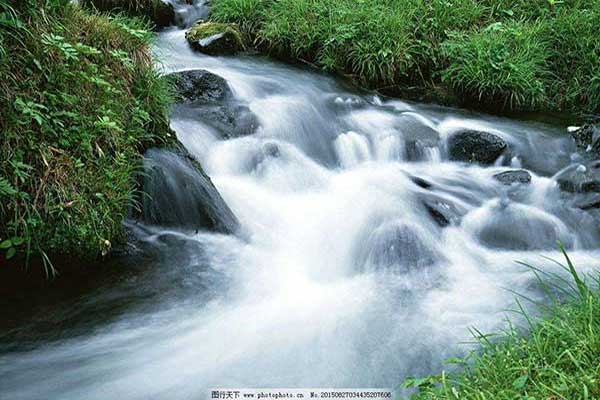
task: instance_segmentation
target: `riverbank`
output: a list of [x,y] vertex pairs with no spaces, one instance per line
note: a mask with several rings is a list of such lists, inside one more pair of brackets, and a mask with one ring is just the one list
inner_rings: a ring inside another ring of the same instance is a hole
[[[136,191],[136,175],[140,167],[141,155],[145,149],[171,140],[168,124],[168,107],[171,101],[170,86],[154,69],[150,48],[153,35],[145,21],[116,16],[110,17],[85,10],[66,1],[40,1],[19,3],[0,1],[0,9],[5,17],[0,35],[0,74],[3,78],[0,88],[0,130],[3,134],[0,150],[0,242],[2,265],[9,260],[11,268],[28,266],[32,259],[44,268],[46,276],[54,274],[52,260],[60,260],[60,264],[87,263],[106,255],[127,239],[123,223]],[[65,254],[70,260],[63,262]]]
[[533,3],[525,1],[507,2],[500,0],[475,1],[471,0],[442,1],[398,0],[337,1],[319,0],[215,0],[212,4],[212,20],[237,23],[249,41],[266,52],[288,59],[308,61],[324,70],[349,75],[361,84],[389,94],[404,95],[445,104],[496,110],[567,110],[585,113],[597,113],[600,109],[600,60],[595,23],[600,17],[600,1],[547,2]]
[[[555,276],[546,276],[543,280],[547,286],[549,301],[541,306],[543,318],[532,318],[517,308],[518,317],[527,321],[524,331],[512,326],[504,333],[498,336],[473,330],[474,336],[481,345],[481,350],[471,353],[469,357],[451,362],[467,366],[463,372],[451,373],[443,372],[437,375],[416,379],[412,378],[405,381],[405,386],[418,388],[419,392],[410,398],[416,400],[455,399],[591,399],[600,398],[600,366],[597,362],[600,358],[600,293],[598,289],[599,280],[597,272],[585,279],[577,274],[566,253],[566,263],[562,267],[570,271],[572,280],[559,279]],[[543,277],[545,271],[538,271]],[[526,297],[523,302],[529,301]]]

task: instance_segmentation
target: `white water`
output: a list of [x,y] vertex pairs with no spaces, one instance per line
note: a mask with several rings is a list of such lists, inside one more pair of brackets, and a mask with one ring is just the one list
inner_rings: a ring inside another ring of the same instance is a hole
[[[212,58],[189,51],[181,30],[162,33],[157,47],[168,71],[202,68],[225,77],[238,98],[246,102],[262,124],[255,135],[224,141],[202,122],[182,119],[172,120],[178,137],[200,161],[243,226],[240,237],[160,231],[156,226],[145,239],[160,250],[160,260],[137,266],[137,274],[74,301],[55,312],[54,322],[65,337],[39,338],[33,348],[0,354],[0,399],[199,399],[208,397],[209,387],[396,387],[405,377],[439,371],[445,359],[468,352],[469,328],[491,333],[505,327],[506,310],[515,306],[513,290],[538,299],[540,295],[531,272],[513,261],[526,261],[551,272],[559,269],[541,255],[559,259],[553,243],[558,239],[570,245],[570,254],[583,273],[597,265],[599,241],[596,225],[589,215],[570,208],[550,176],[568,163],[571,149],[558,128],[355,94],[330,78],[256,57]],[[483,167],[447,162],[444,141],[454,130],[465,127],[487,130],[505,138],[515,150],[514,160],[532,171],[532,183],[518,187],[503,186],[491,177],[508,167]],[[90,324],[70,336],[69,309],[91,310],[102,321],[107,310],[99,307],[115,298],[132,304],[103,323]],[[440,229],[421,203],[428,196],[449,201],[460,211],[458,222]],[[410,157],[407,143],[416,138],[424,142],[421,153]],[[428,190],[417,186],[409,176],[421,177],[434,185]]]

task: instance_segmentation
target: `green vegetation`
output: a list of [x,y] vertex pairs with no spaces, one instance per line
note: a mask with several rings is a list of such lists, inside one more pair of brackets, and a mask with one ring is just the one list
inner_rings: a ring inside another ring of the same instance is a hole
[[378,88],[394,86],[400,89],[413,87],[442,96],[447,92],[467,103],[493,108],[522,109],[562,109],[593,112],[600,112],[600,45],[597,39],[597,23],[600,19],[600,0],[517,0],[263,0],[214,0],[212,18],[216,21],[238,23],[244,34],[262,48],[278,56],[309,61],[323,69],[351,75],[362,84]]
[[[417,400],[452,399],[507,399],[600,399],[600,293],[598,287],[600,279],[596,278],[590,286],[579,277],[566,254],[567,266],[562,266],[572,274],[573,282],[554,276],[548,277],[557,281],[549,288],[548,293],[553,293],[554,302],[547,306],[542,319],[533,322],[523,310],[519,311],[529,324],[529,331],[526,337],[513,326],[507,333],[497,340],[477,333],[483,350],[461,361],[469,365],[463,372],[452,374],[443,373],[437,376],[406,380],[405,386],[416,387],[420,390],[411,398]],[[556,293],[561,293],[563,299],[567,296],[567,301],[559,302],[556,298]],[[542,275],[544,271],[535,270]]]
[[15,256],[42,257],[47,268],[52,268],[47,261],[55,255],[65,255],[80,259],[92,259],[109,252],[113,244],[123,242],[125,233],[122,224],[135,190],[135,174],[142,150],[168,139],[167,113],[171,95],[168,83],[154,71],[149,46],[151,36],[145,23],[120,17],[107,17],[87,12],[65,0],[31,0],[14,3],[0,0],[0,74],[3,78],[0,85],[0,255],[10,259]]
[[173,22],[175,14],[172,6],[160,0],[81,0],[81,4],[85,7],[91,8],[96,10],[116,13],[120,12],[133,17],[143,17],[151,21],[159,27],[168,26]]

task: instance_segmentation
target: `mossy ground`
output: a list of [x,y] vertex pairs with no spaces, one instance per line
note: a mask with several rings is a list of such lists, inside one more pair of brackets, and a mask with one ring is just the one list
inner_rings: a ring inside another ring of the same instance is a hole
[[479,0],[214,0],[212,18],[216,21],[238,23],[245,35],[254,39],[257,45],[275,54],[289,58],[307,60],[323,69],[351,75],[362,84],[374,88],[409,88],[413,91],[438,93],[458,103],[492,109],[521,110],[560,110],[600,112],[600,46],[597,39],[597,23],[600,19],[600,0],[535,0],[531,1]]
[[169,140],[167,112],[171,96],[169,83],[158,75],[153,68],[149,45],[152,37],[143,21],[94,14],[66,1],[46,0],[31,0],[14,4],[0,0],[0,10],[5,25],[0,33],[0,130],[0,249],[0,258],[17,258],[23,265],[30,256],[49,261],[56,255],[66,255],[83,260],[91,260],[109,252],[113,246],[124,241],[123,220],[134,197],[136,172],[143,149]]

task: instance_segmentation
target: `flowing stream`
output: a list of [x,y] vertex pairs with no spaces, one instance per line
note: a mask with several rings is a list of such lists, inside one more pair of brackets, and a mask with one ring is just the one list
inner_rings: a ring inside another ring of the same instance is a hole
[[[572,163],[575,150],[562,126],[513,120],[364,94],[333,78],[257,56],[209,57],[190,50],[181,29],[162,32],[155,46],[168,72],[202,68],[225,78],[236,97],[257,116],[260,127],[255,134],[225,140],[202,120],[173,116],[172,125],[179,139],[202,165],[241,224],[239,235],[169,230],[132,223],[143,251],[119,263],[120,274],[108,274],[92,289],[34,307],[20,326],[0,334],[0,398],[9,400],[206,399],[210,387],[395,387],[405,378],[439,371],[449,357],[463,355],[473,348],[469,327],[492,333],[506,327],[507,310],[515,307],[515,291],[538,300],[542,295],[532,272],[514,261],[527,261],[546,271],[562,273],[559,267],[541,256],[560,259],[555,240],[563,241],[581,272],[598,265],[600,236],[595,218],[573,206],[574,196],[561,193],[553,176]],[[487,167],[448,161],[447,137],[463,127],[492,132],[509,142],[512,154]],[[530,183],[505,185],[492,176],[518,166],[531,173]]]

